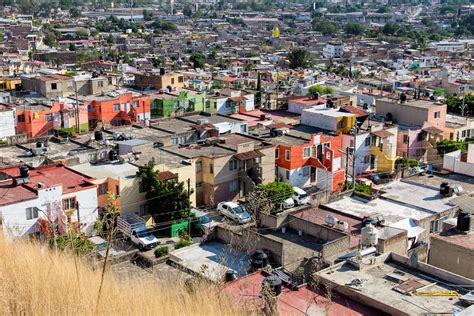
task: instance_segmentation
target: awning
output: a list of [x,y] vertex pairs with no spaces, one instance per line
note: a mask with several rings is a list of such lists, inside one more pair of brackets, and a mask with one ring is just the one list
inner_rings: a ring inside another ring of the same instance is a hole
[[243,161],[256,158],[265,156],[264,154],[257,150],[254,150],[252,151],[241,153],[234,155],[234,158]]
[[425,127],[427,128],[423,128],[422,130],[430,134],[440,134],[444,133],[444,131],[435,127]]
[[372,134],[381,138],[384,138],[389,137],[394,135],[394,134],[389,132],[386,130],[378,130],[380,131],[371,132]]
[[409,218],[407,218],[393,224],[388,225],[391,227],[402,229],[407,231],[407,237],[410,238],[416,238],[426,230],[419,226],[418,226],[413,219]]
[[167,171],[163,171],[158,174],[158,179],[164,181],[165,181],[178,178],[178,174],[172,173],[174,172]]
[[248,99],[242,96],[238,96],[234,97],[230,97],[229,100],[233,102],[236,102],[247,101]]

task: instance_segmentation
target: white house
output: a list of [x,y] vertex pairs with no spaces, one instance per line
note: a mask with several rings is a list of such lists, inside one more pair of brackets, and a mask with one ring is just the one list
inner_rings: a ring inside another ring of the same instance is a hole
[[[91,182],[92,178],[61,165],[54,164],[35,168],[23,166],[17,166],[1,169],[0,170],[0,216],[2,221],[3,231],[6,236],[23,238],[33,234],[36,235],[47,234],[49,229],[53,227],[56,235],[65,234],[68,230],[69,225],[76,230],[79,224],[81,233],[91,234],[98,215],[97,185]],[[68,222],[68,215],[70,219],[70,224]]]
[[468,153],[462,153],[461,150],[454,151],[450,153],[445,154],[443,160],[443,169],[449,170],[453,172],[470,176],[474,178],[474,144],[468,144]]
[[343,43],[337,42],[328,42],[323,49],[323,56],[326,58],[338,58],[342,57],[344,47]]
[[0,102],[0,140],[13,136],[16,134],[16,114],[15,107],[5,104],[1,104]]

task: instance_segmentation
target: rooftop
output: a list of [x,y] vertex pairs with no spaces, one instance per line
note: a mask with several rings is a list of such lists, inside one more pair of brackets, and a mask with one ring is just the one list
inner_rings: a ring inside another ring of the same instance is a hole
[[[442,292],[457,289],[462,290],[460,285],[473,285],[474,281],[462,277],[420,262],[411,264],[410,259],[391,253],[378,256],[372,263],[360,262],[353,264],[348,261],[340,263],[318,272],[322,282],[331,282],[336,292],[341,291],[347,296],[355,300],[363,301],[392,314],[414,315],[427,314],[452,314],[465,308],[457,298],[446,296],[419,296],[413,294],[418,290],[424,292]],[[447,286],[448,282],[451,286]]]
[[130,163],[97,163],[95,164],[85,163],[70,167],[70,168],[79,172],[90,176],[98,179],[111,178],[135,178],[138,168]]
[[462,233],[455,228],[451,228],[451,229],[440,233],[436,235],[431,236],[432,239],[439,239],[449,243],[455,244],[456,246],[464,248],[473,251],[474,249],[474,234],[472,231],[468,233]]
[[337,109],[331,108],[326,108],[322,109],[316,108],[307,108],[309,109],[304,109],[303,112],[313,113],[317,113],[322,115],[334,117],[351,117],[355,116],[354,114],[345,112],[342,112]]
[[443,106],[443,104],[436,103],[431,101],[419,99],[409,99],[405,102],[404,103],[400,103],[399,99],[384,98],[380,98],[377,102],[381,101],[399,105],[400,106],[405,106],[423,108],[427,109],[432,108]]

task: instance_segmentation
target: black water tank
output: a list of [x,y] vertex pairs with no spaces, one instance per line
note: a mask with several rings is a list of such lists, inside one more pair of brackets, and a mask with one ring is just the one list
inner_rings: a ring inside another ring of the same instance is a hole
[[466,232],[471,230],[471,214],[467,212],[462,211],[460,212],[459,213],[457,219],[457,229],[461,231]]
[[27,178],[29,175],[29,169],[26,165],[22,165],[20,168],[20,177],[23,178]]
[[43,147],[43,143],[41,141],[37,141],[36,144],[36,148],[42,148]]
[[230,269],[231,270],[227,270],[225,274],[225,282],[229,282],[237,279],[237,276],[235,271]]
[[442,182],[440,186],[440,194],[445,197],[448,197],[453,195],[453,190],[450,186],[448,182]]
[[161,76],[165,75],[165,72],[166,74],[165,68],[161,67],[160,70],[160,74]]
[[407,100],[407,95],[405,93],[401,93],[400,96],[400,101],[402,102],[406,102]]
[[102,131],[95,131],[94,134],[94,138],[96,141],[100,141],[103,140],[103,135]]
[[116,150],[111,150],[109,153],[109,159],[110,161],[114,161],[118,159],[118,154]]
[[252,267],[257,269],[266,267],[268,264],[268,258],[267,254],[263,251],[261,250],[257,250],[251,257],[251,263]]
[[277,276],[276,275],[272,275],[267,277],[262,281],[262,289],[264,289],[267,291],[269,291],[272,295],[277,296],[281,294],[282,290],[282,283],[281,279]]

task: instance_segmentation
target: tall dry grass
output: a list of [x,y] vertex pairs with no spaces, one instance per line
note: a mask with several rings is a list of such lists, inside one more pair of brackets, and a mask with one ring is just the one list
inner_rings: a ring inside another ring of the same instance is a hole
[[159,282],[150,275],[150,278],[115,278],[112,273],[106,272],[101,298],[96,314],[95,310],[100,280],[101,270],[94,271],[82,261],[77,262],[77,275],[72,254],[62,253],[56,253],[41,245],[34,243],[16,241],[12,242],[4,240],[0,230],[0,315],[187,315],[238,315],[243,313],[227,299],[220,295],[219,288],[209,284],[197,284],[194,290],[190,291],[179,281]]

